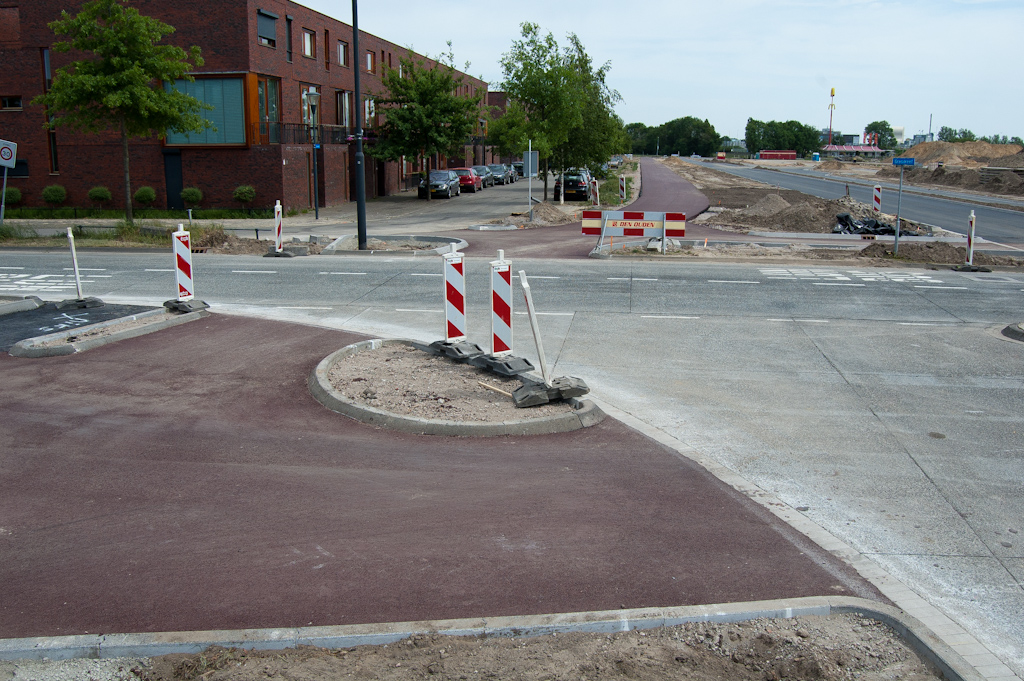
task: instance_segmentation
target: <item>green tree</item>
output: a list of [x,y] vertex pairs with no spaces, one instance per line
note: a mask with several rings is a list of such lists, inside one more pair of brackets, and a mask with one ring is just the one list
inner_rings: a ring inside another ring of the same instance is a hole
[[472,97],[455,95],[463,80],[452,64],[455,59],[450,50],[430,66],[424,59],[402,58],[400,70],[385,67],[382,80],[386,93],[377,97],[377,103],[385,108],[385,121],[380,130],[379,139],[374,149],[374,156],[389,160],[398,160],[404,156],[424,156],[427,160],[427,174],[429,178],[430,158],[433,154],[453,155],[472,133],[477,122],[482,92]]
[[976,141],[978,139],[970,129],[956,129],[946,126],[942,126],[939,131],[938,140],[952,143]]
[[778,150],[794,150],[799,155],[806,155],[811,152],[820,150],[822,146],[820,131],[813,126],[802,124],[794,120],[783,122],[774,121],[764,122],[751,118],[747,121],[745,140],[748,151],[753,154],[765,149]]
[[894,132],[890,124],[886,120],[871,122],[865,129],[865,133],[877,133],[879,137],[879,141],[878,146],[883,149],[895,149],[897,144]]
[[683,156],[698,154],[702,156],[711,156],[717,151],[721,141],[721,137],[707,120],[701,120],[692,116],[687,116],[666,123],[659,127],[659,133],[661,140],[661,148],[670,153],[678,153]]
[[52,46],[55,52],[81,52],[88,56],[57,70],[50,91],[33,99],[32,104],[44,106],[48,113],[47,128],[63,125],[87,132],[96,132],[113,129],[120,133],[122,143],[126,220],[133,224],[128,142],[131,137],[165,136],[167,132],[198,132],[213,126],[201,114],[201,110],[210,108],[197,100],[164,85],[179,79],[193,80],[189,74],[193,67],[203,65],[199,47],[193,46],[188,52],[176,46],[159,44],[163,37],[175,31],[171,26],[140,14],[137,9],[127,6],[127,0],[91,0],[74,17],[65,11],[48,25],[54,33],[65,38]]
[[1021,137],[1017,136],[1010,137],[1009,143],[1024,147],[1024,141]]
[[[520,137],[532,141],[533,148],[544,163],[544,199],[548,192],[548,169],[552,153],[568,140],[571,131],[583,123],[583,108],[588,100],[587,83],[562,52],[556,40],[550,33],[542,37],[538,24],[526,22],[521,25],[521,39],[514,41],[510,50],[502,55],[500,62],[504,73],[502,87],[508,94],[509,100],[516,102],[522,111],[522,115],[510,120],[501,131],[504,138]],[[523,127],[515,132],[508,129],[516,122]]]

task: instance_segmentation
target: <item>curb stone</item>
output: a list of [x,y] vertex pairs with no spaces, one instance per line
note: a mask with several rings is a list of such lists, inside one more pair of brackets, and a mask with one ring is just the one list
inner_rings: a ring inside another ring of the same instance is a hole
[[11,314],[18,312],[34,310],[44,305],[44,301],[35,296],[30,296],[19,300],[0,302],[0,316]]
[[854,613],[883,623],[891,627],[902,640],[930,662],[950,681],[981,681],[983,677],[961,656],[943,642],[919,620],[896,608],[864,599],[849,597],[807,597],[766,601],[659,608],[649,608],[517,616],[291,628],[64,636],[0,640],[0,660],[64,660],[76,658],[150,657],[168,654],[196,654],[213,645],[249,649],[277,650],[303,645],[333,648],[388,644],[416,635],[435,634],[454,636],[531,637],[570,632],[611,633],[671,626],[692,622],[730,623],[763,618],[787,619],[802,616],[823,616]]
[[[203,318],[210,314],[206,309],[183,314],[170,313],[163,309],[158,309],[138,314],[106,321],[69,330],[31,338],[20,341],[10,348],[9,354],[16,357],[35,358],[66,355],[82,352],[114,342],[144,335]],[[163,316],[167,319],[139,327],[115,332],[105,336],[49,346],[45,344],[118,324],[123,322],[149,318]]]
[[308,387],[314,398],[330,410],[371,425],[407,433],[434,435],[483,437],[507,435],[538,435],[569,432],[597,424],[605,418],[604,412],[592,401],[572,399],[573,412],[550,417],[499,422],[472,422],[422,418],[402,415],[358,404],[345,397],[331,386],[328,376],[331,369],[338,361],[361,352],[395,344],[412,345],[412,341],[400,339],[391,340],[373,339],[344,347],[323,359],[311,373],[308,379]]
[[408,251],[396,250],[353,250],[341,249],[342,246],[357,240],[357,235],[349,234],[336,239],[321,251],[320,255],[368,255],[379,254],[391,256],[434,256],[449,252],[454,244],[457,251],[468,247],[468,242],[459,238],[422,235],[387,235],[381,238],[386,241],[403,241],[413,243],[438,244],[435,248],[424,250],[412,250]]
[[1001,332],[1004,336],[1015,340],[1024,342],[1024,322],[1017,324],[1012,324],[1005,327]]

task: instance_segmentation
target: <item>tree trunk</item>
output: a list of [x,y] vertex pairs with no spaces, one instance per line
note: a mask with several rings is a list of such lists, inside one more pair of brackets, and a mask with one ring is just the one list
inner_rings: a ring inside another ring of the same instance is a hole
[[544,160],[544,196],[543,200],[547,202],[548,196],[548,172],[549,162],[546,157]]
[[425,174],[426,194],[426,198],[429,202],[431,199],[431,187],[430,178],[431,160],[431,156],[427,155],[425,158]]
[[122,115],[120,121],[122,141],[124,174],[125,204],[126,223],[130,226],[134,226],[133,216],[132,197],[130,181],[129,158],[129,142],[124,115]]

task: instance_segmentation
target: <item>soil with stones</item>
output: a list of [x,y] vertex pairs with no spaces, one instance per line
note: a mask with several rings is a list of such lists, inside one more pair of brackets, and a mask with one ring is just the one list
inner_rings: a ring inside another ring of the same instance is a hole
[[517,408],[510,394],[522,385],[521,379],[504,377],[445,357],[431,354],[403,344],[392,344],[377,349],[358,352],[337,362],[327,376],[332,387],[353,402],[395,414],[430,419],[475,422],[499,422],[532,419],[554,416],[572,411],[572,406],[564,401],[526,408]]
[[448,637],[440,635],[415,636],[393,644],[340,649],[301,647],[280,651],[249,651],[238,649],[212,648],[199,655],[171,655],[155,658],[130,670],[140,679],[147,681],[242,681],[272,678],[298,681],[356,679],[398,680],[431,678],[441,680],[486,679],[522,680],[549,679],[580,679],[591,681],[618,679],[671,679],[757,681],[782,679],[839,681],[849,679],[923,681],[942,677],[882,623],[852,615],[781,620],[763,619],[731,624],[698,623],[648,630],[607,634],[575,633],[529,638]]

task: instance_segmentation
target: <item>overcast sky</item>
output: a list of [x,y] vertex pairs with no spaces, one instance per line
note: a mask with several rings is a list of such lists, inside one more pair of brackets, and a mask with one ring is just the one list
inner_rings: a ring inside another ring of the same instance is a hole
[[[978,136],[999,134],[1024,136],[1024,91],[1020,69],[1020,37],[1024,24],[1024,0],[772,0],[587,0],[518,0],[470,2],[390,2],[363,0],[359,5],[360,29],[431,56],[442,53],[451,39],[458,67],[469,61],[471,74],[488,81],[492,90],[500,89],[502,75],[499,60],[518,36],[521,22],[533,21],[564,45],[567,33],[576,33],[596,64],[611,61],[609,83],[624,99],[615,109],[624,121],[656,125],[687,115],[708,119],[720,134],[743,138],[746,119],[795,120],[822,128],[829,126],[829,89],[836,88],[833,129],[858,134],[872,121],[887,120],[893,127],[904,126],[907,136],[928,131],[930,113],[935,134],[941,126],[972,129]],[[300,3],[351,24],[350,0],[304,0]]]

